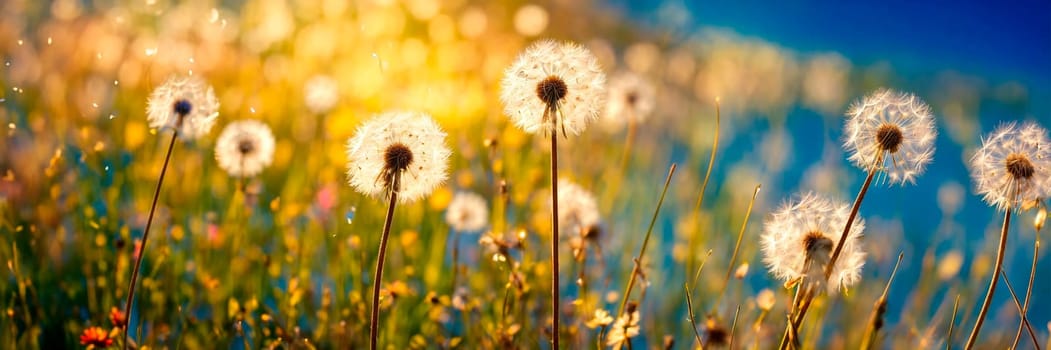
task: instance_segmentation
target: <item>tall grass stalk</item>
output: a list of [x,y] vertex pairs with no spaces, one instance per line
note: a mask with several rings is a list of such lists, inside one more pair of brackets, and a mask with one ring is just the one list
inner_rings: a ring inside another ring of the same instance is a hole
[[957,316],[960,298],[960,294],[957,294],[954,302],[953,311],[948,328],[948,332],[946,340],[946,349],[951,350],[953,342],[952,343],[953,334],[955,323]]
[[[1031,295],[1035,277],[1037,264],[1039,256],[1040,241],[1039,238],[1039,230],[1036,231],[1036,240],[1034,244],[1034,251],[1031,269],[1024,303],[1022,309],[1021,316],[1025,317],[1028,311],[1031,299]],[[1026,323],[1025,320],[1020,320],[1019,325],[1014,339],[1011,348],[1015,349],[1019,344],[1023,327]]]
[[886,311],[887,305],[887,299],[890,287],[895,277],[903,257],[904,253],[900,252],[896,263],[881,295],[877,300],[873,307],[868,324],[862,342],[861,348],[866,350],[871,349],[875,346],[875,339],[879,332],[882,328],[884,323],[883,317]]
[[738,254],[742,241],[744,233],[746,230],[755,201],[762,185],[758,184],[755,188],[744,217],[731,257],[719,295],[712,307],[714,311],[721,301],[730,282],[730,278],[734,271]]
[[1039,342],[1036,337],[1033,329],[1028,319],[1021,303],[1007,277],[1006,273],[1001,269],[1001,275],[1016,307],[1019,312],[1021,320],[1032,340],[1035,349],[1039,350],[1040,348]]
[[[150,231],[155,213],[159,197],[171,157],[175,143],[178,137],[178,132],[182,123],[182,116],[180,115],[171,137],[154,193],[146,225],[143,234],[141,243],[138,249],[136,259],[129,284],[127,296],[124,309],[124,314],[127,320],[124,324],[122,331],[123,337],[122,348],[127,350],[129,345],[129,331],[132,307],[135,294],[142,261],[145,254]],[[132,243],[132,253],[135,254],[136,250]]]
[[[721,115],[720,100],[716,98],[716,123],[714,133],[714,138],[704,179],[693,211],[697,217],[698,223],[698,229],[691,235],[689,245],[690,251],[694,251],[696,246],[697,238],[700,232],[701,227],[701,209],[703,205],[705,193],[709,183],[715,160],[719,142]],[[694,263],[692,256],[687,271],[689,271]]]
[[645,252],[659,213],[664,201],[668,189],[676,168],[676,164],[672,164],[670,168],[657,205],[651,220],[638,255],[635,259],[635,263],[627,285],[623,294],[621,302],[617,312],[618,317],[622,314],[635,284],[637,276],[640,272],[641,266]]

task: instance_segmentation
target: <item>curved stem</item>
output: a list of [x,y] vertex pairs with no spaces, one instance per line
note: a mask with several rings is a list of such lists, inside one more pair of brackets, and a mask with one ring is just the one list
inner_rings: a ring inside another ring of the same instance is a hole
[[[1035,349],[1040,350],[1039,342],[1036,338],[1035,333],[1027,317],[1022,305],[1014,291],[1012,286],[1008,279],[1005,271],[1001,269],[1001,275],[1016,307],[1019,312],[1022,323],[1026,328],[1033,342]],[[1015,347],[1010,348],[1014,349]]]
[[992,277],[990,281],[987,293],[982,305],[975,325],[968,339],[965,349],[968,350],[972,349],[975,343],[991,304],[992,300],[1002,268],[1007,240],[1007,235],[1011,219],[1012,209],[1008,208],[1005,212],[1000,238],[996,260]]
[[878,164],[883,155],[877,157],[874,165],[870,167],[868,175],[857,196],[847,220],[843,231],[835,247],[825,270],[825,276],[826,280],[830,278],[836,262],[841,253],[843,247],[851,229],[854,221],[859,211],[862,202],[877,172],[878,168],[875,164]]
[[960,298],[960,294],[957,294],[954,304],[953,308],[953,312],[950,321],[948,329],[948,333],[946,339],[946,350],[952,350],[952,339],[955,323],[957,316]]
[[676,168],[676,164],[672,164],[670,168],[659,200],[643,241],[638,257],[634,259],[635,263],[616,315],[620,316],[623,312],[629,298],[632,290],[636,282],[636,278],[640,271],[643,257],[647,247],[649,239],[651,235],[656,222],[671,180]]
[[758,184],[755,188],[747,209],[742,225],[739,231],[731,258],[727,270],[722,287],[718,296],[712,306],[713,313],[717,308],[730,282],[730,277],[735,269],[735,265],[744,234],[757,196],[761,189],[762,184]]
[[[129,344],[129,332],[132,307],[141,266],[148,240],[149,235],[156,209],[157,204],[162,186],[178,134],[178,128],[175,128],[168,146],[165,157],[155,190],[147,222],[139,248],[128,289],[128,293],[125,304],[124,310],[124,314],[126,321],[123,327],[123,341],[122,348],[126,350]],[[133,254],[136,248],[132,245]]]
[[884,291],[874,304],[866,330],[863,337],[861,348],[866,350],[871,349],[875,346],[875,339],[883,324],[883,316],[886,311],[889,289],[903,258],[903,252],[900,252],[894,268],[886,283]]
[[560,319],[559,300],[559,235],[558,208],[558,173],[557,165],[558,161],[557,154],[557,132],[553,130],[550,136],[551,155],[550,170],[551,174],[552,228],[551,260],[552,266],[552,286],[551,290],[552,300],[551,308],[553,320],[552,336],[552,349],[559,350],[559,323]]
[[385,219],[379,248],[378,259],[373,282],[373,293],[370,326],[370,349],[375,350],[377,347],[378,325],[379,303],[380,290],[387,245],[397,199],[398,192],[400,188],[400,179],[401,175],[400,171],[394,174],[393,186],[390,191],[389,198],[389,203]]
[[[1034,255],[1029,279],[1024,303],[1022,307],[1022,316],[1024,317],[1028,311],[1031,298],[1032,289],[1034,281],[1039,254],[1040,243],[1039,238],[1039,231],[1036,232],[1037,239],[1034,245]],[[1027,323],[1023,317],[1020,321],[1011,349],[1016,349],[1020,341],[1023,328]],[[1039,349],[1039,344],[1034,343]]]

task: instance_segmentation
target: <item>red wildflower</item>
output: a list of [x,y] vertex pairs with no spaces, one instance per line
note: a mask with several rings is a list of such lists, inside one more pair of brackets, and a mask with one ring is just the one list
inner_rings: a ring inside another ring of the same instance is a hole
[[121,310],[116,307],[111,307],[111,312],[110,310],[109,316],[110,320],[114,327],[123,328],[127,321],[127,317],[123,313]]
[[113,340],[109,338],[108,333],[100,327],[89,327],[84,330],[80,337],[81,344],[86,346],[90,349],[97,348],[106,348],[112,345]]

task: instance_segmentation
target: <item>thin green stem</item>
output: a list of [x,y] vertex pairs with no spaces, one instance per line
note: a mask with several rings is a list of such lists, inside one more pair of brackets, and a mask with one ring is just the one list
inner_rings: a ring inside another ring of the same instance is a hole
[[1037,350],[1040,350],[1040,346],[1038,341],[1036,338],[1035,333],[1027,317],[1022,305],[1014,291],[1014,290],[1008,279],[1005,271],[1001,270],[1001,275],[1008,289],[1016,308],[1019,312],[1020,316],[1022,322],[1026,328],[1033,342],[1034,346]]
[[903,251],[899,255],[891,275],[888,279],[883,292],[874,305],[862,342],[861,349],[872,349],[875,344],[875,339],[883,324],[883,316],[886,311],[889,289],[903,258]]
[[761,184],[755,186],[755,189],[751,198],[734,247],[721,290],[712,308],[716,309],[721,301],[730,282],[730,277],[735,269],[736,261],[742,241],[744,233],[747,227],[750,216],[757,196],[761,189]]
[[672,178],[676,168],[676,164],[672,164],[670,168],[664,184],[662,192],[655,210],[650,222],[639,253],[634,266],[617,312],[618,316],[622,314],[629,298],[632,290],[636,282],[636,278],[639,272],[647,246],[664,200]]
[[[123,325],[123,338],[122,349],[127,350],[129,342],[129,331],[132,308],[142,261],[145,254],[150,231],[155,213],[160,193],[173,150],[178,134],[178,127],[176,127],[173,133],[167,149],[165,158],[154,193],[150,210],[140,246],[138,248],[136,259],[128,289],[128,293],[125,304],[124,311],[124,315],[128,321]],[[133,243],[132,247],[133,255],[136,250]],[[181,116],[177,125],[181,125]]]
[[[1039,238],[1039,229],[1036,233],[1036,240],[1034,244],[1034,251],[1031,269],[1024,304],[1022,308],[1022,316],[1026,315],[1028,311],[1031,298],[1032,289],[1034,281],[1039,254],[1040,243]],[[1022,331],[1025,322],[1021,319],[1012,344],[1011,349],[1016,349],[1019,343]]]
[[993,275],[990,281],[987,293],[979,312],[977,320],[964,349],[968,350],[972,349],[977,340],[977,338],[983,324],[992,300],[1002,268],[1006,245],[1008,232],[1013,209],[1009,208],[1005,211],[996,260],[994,267]]
[[953,308],[953,312],[951,317],[946,340],[946,350],[952,350],[952,338],[959,305],[960,298],[960,294],[957,294],[954,304]]
[[697,329],[696,324],[695,316],[693,308],[692,300],[692,296],[691,292],[687,283],[684,283],[685,297],[687,303],[690,325],[695,337],[696,344],[703,344],[701,337]]
[[[699,235],[701,227],[701,210],[703,203],[705,193],[709,183],[715,160],[718,147],[721,115],[719,101],[717,98],[716,103],[716,123],[714,133],[714,138],[704,179],[694,208],[694,212],[697,217],[698,223],[698,230],[691,235],[689,246],[692,252],[696,246],[697,236]],[[690,264],[691,268],[695,259],[691,256]]]

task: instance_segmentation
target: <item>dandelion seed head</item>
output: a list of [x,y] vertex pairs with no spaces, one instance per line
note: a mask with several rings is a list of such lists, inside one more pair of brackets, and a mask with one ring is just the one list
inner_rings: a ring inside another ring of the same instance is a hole
[[[760,240],[760,246],[763,253],[763,260],[772,275],[783,281],[788,282],[807,277],[811,282],[820,283],[824,281],[823,270],[829,261],[831,252],[839,240],[848,217],[850,208],[847,203],[830,199],[813,193],[804,193],[782,204],[766,221]],[[851,286],[859,281],[866,254],[862,251],[860,241],[865,224],[863,219],[856,218],[834,267],[827,286],[830,292]]]
[[339,90],[337,81],[329,76],[321,75],[313,77],[306,81],[303,88],[304,100],[307,109],[316,114],[322,114],[327,112],[337,104],[339,97]]
[[602,124],[606,130],[612,132],[619,131],[629,122],[639,124],[645,121],[654,112],[656,105],[656,93],[653,84],[641,75],[631,72],[622,72],[610,77],[605,110],[602,120]]
[[264,169],[272,164],[275,147],[275,140],[270,128],[265,123],[255,120],[239,120],[231,123],[225,127],[218,137],[215,148],[215,157],[219,167],[232,176],[244,178],[257,175]]
[[884,175],[887,183],[903,185],[907,183],[915,183],[916,177],[923,173],[933,157],[936,134],[934,118],[928,105],[915,95],[887,89],[880,89],[852,105],[847,114],[844,147],[850,155],[849,160],[861,169],[868,171],[874,167]]
[[550,40],[542,40],[532,44],[519,56],[505,72],[500,97],[506,114],[512,119],[516,126],[529,133],[553,132],[560,128],[576,136],[598,117],[605,99],[605,76],[594,55],[587,49],[575,43],[560,43]]
[[219,103],[212,88],[199,78],[191,76],[173,76],[153,90],[148,100],[147,115],[149,126],[155,129],[178,129],[178,135],[187,140],[197,139],[208,133],[215,123],[218,116]]
[[[399,203],[411,203],[430,193],[447,179],[448,158],[451,153],[444,143],[446,134],[430,116],[423,113],[413,112],[388,112],[376,116],[362,124],[347,144],[348,168],[348,183],[360,192],[369,196],[380,197],[387,195],[390,190],[397,190]],[[396,173],[400,178],[397,189],[391,189],[394,185],[393,180]]]
[[[567,179],[559,179],[558,208],[559,229],[563,232],[571,232],[586,236],[593,230],[597,230],[600,223],[600,217],[596,200],[593,194],[589,191]],[[548,202],[550,204],[550,196]]]
[[1006,210],[1020,206],[1024,203],[1038,202],[1051,196],[1051,141],[1048,137],[1048,131],[1035,123],[1030,122],[1020,125],[1013,123],[1005,124],[983,139],[982,146],[970,160],[971,175],[978,194],[982,195],[985,201],[1001,210]]
[[459,192],[452,199],[446,211],[445,220],[454,230],[462,232],[472,232],[482,230],[488,223],[488,219],[489,213],[486,201],[483,197],[477,194],[469,192]]

